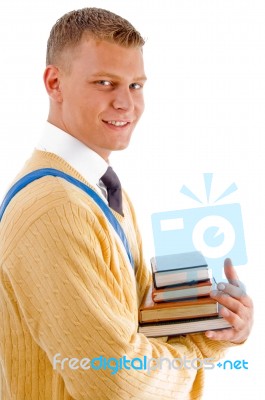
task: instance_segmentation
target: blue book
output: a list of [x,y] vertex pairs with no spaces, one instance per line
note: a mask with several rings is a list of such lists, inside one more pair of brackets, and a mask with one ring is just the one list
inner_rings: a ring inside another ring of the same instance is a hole
[[183,284],[193,284],[197,282],[203,281],[211,278],[211,271],[208,267],[207,263],[202,253],[198,251],[190,252],[152,257],[151,259],[151,268],[152,268],[154,287],[159,288]]

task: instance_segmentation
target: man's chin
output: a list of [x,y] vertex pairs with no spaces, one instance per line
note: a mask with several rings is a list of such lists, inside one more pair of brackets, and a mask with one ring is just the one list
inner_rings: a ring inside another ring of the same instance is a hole
[[113,151],[121,151],[126,149],[129,145],[129,144],[125,145],[122,145],[114,149],[116,150]]
[[113,145],[112,151],[119,151],[124,150],[129,146],[130,142],[130,140],[129,140],[125,142],[121,142],[117,144],[114,147]]

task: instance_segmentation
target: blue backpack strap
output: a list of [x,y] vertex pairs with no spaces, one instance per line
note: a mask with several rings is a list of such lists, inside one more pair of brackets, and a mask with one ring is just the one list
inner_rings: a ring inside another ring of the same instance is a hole
[[73,184],[84,191],[86,193],[94,200],[101,209],[110,223],[113,227],[120,238],[124,246],[129,259],[132,266],[134,269],[134,264],[127,239],[123,230],[120,224],[114,215],[110,210],[108,206],[98,194],[92,189],[80,181],[69,175],[59,170],[48,168],[42,169],[36,170],[26,175],[18,181],[10,188],[3,201],[0,207],[0,222],[1,220],[6,208],[14,196],[21,190],[26,186],[32,182],[45,176],[52,176],[62,178]]

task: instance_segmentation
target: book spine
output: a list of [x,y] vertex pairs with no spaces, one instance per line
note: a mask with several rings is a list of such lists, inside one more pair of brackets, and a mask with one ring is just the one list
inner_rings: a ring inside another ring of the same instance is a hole
[[157,287],[156,278],[156,272],[152,271],[152,275],[153,285],[155,289],[159,289],[158,285]]

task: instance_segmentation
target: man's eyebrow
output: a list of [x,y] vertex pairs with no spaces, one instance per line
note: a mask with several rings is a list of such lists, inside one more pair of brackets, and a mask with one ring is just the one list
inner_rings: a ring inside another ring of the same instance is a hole
[[[108,77],[112,79],[115,79],[119,80],[122,78],[119,76],[105,71],[101,71],[91,75],[96,78],[97,77]],[[133,81],[146,81],[147,79],[148,78],[144,75],[138,77],[136,77],[131,80]]]

